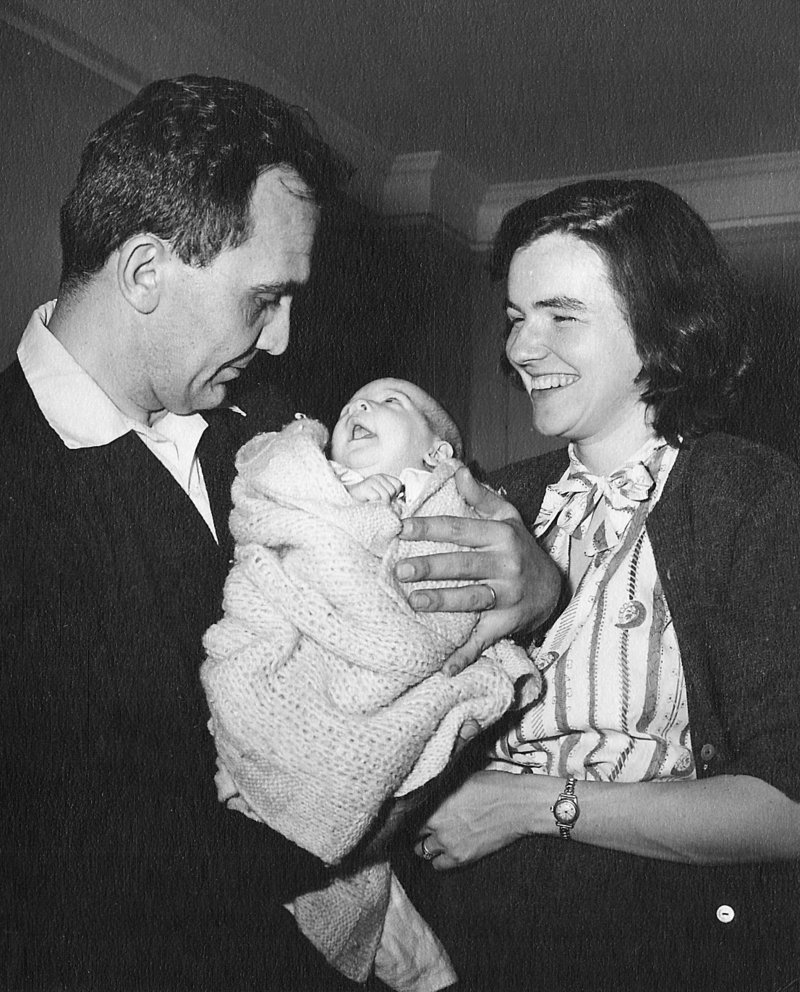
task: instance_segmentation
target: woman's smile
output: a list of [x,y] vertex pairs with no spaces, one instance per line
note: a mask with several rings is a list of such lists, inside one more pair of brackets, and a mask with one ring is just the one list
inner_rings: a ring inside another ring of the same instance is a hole
[[580,376],[576,374],[564,373],[547,373],[545,374],[534,374],[530,376],[529,393],[549,391],[562,389],[571,385],[580,380]]

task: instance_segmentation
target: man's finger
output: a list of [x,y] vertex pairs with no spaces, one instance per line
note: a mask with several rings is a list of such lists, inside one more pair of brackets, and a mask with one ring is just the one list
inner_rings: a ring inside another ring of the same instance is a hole
[[468,719],[461,728],[454,744],[453,757],[457,755],[473,740],[477,737],[481,730],[480,725],[473,719]]
[[412,609],[418,612],[479,612],[484,609],[488,608],[487,598],[487,587],[483,585],[472,585],[470,586],[416,590],[409,595],[409,604]]
[[469,505],[483,518],[489,520],[499,520],[520,519],[517,511],[506,501],[494,492],[477,481],[466,467],[462,467],[455,473],[455,480],[459,491]]
[[509,621],[502,613],[485,612],[481,615],[468,640],[449,657],[442,669],[444,674],[453,676],[458,674],[475,661],[493,644],[507,635],[510,626]]
[[442,669],[444,674],[450,676],[457,675],[481,656],[491,642],[486,640],[483,632],[479,630],[480,622],[474,629],[466,642],[450,655]]
[[452,579],[457,576],[459,580],[478,580],[484,578],[487,565],[485,554],[478,552],[440,552],[406,559],[398,563],[395,569],[395,575],[401,581],[423,581],[445,579]]
[[401,540],[447,542],[461,546],[479,548],[490,546],[497,534],[492,532],[493,522],[482,519],[448,516],[410,516],[403,521],[403,528],[400,534]]

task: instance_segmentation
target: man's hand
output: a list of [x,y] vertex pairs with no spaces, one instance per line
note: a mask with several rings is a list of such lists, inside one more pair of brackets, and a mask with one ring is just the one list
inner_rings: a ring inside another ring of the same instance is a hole
[[404,522],[400,537],[405,540],[441,541],[459,545],[469,550],[408,558],[398,563],[394,572],[400,581],[451,580],[471,580],[475,585],[414,591],[409,598],[410,606],[421,612],[458,611],[482,611],[479,620],[467,642],[450,657],[443,671],[454,676],[478,658],[489,646],[514,631],[532,629],[544,622],[556,606],[561,588],[561,577],[549,556],[541,550],[513,507],[474,479],[468,469],[460,468],[455,477],[459,490],[481,519],[449,517],[409,517]]

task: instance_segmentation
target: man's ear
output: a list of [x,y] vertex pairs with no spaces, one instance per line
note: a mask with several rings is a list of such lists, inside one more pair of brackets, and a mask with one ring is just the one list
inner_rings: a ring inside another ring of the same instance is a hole
[[445,459],[453,457],[454,451],[452,446],[449,442],[436,438],[423,460],[426,465],[432,468]]
[[117,262],[117,282],[123,296],[134,309],[143,314],[152,313],[158,305],[161,288],[162,268],[167,259],[168,248],[158,237],[147,234],[141,234],[130,238],[119,248]]

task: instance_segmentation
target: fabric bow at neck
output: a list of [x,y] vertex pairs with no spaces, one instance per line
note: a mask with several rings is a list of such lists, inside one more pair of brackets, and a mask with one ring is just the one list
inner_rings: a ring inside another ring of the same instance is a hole
[[604,519],[595,536],[593,553],[616,546],[639,505],[648,499],[655,483],[647,466],[641,461],[626,465],[607,477],[591,475],[572,453],[569,473],[566,477],[547,487],[542,506],[534,526],[534,533],[538,538],[549,529],[553,522],[567,535],[582,539],[597,507],[603,501]]

